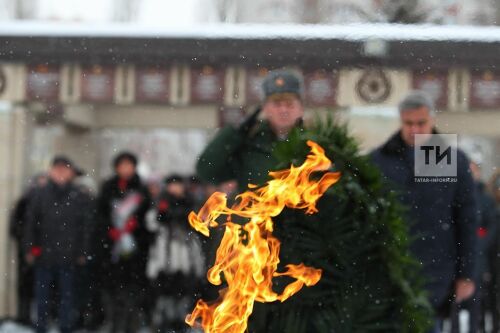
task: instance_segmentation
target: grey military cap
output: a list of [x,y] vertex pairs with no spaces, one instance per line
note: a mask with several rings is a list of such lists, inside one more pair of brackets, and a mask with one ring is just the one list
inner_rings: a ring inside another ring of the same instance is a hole
[[263,89],[265,98],[277,94],[282,94],[289,93],[297,95],[301,100],[303,97],[303,80],[301,76],[295,72],[290,70],[274,70],[269,73],[264,80],[263,85]]

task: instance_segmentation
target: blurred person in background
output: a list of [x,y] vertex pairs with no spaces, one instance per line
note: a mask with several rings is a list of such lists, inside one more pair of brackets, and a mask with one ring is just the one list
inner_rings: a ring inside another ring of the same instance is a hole
[[162,180],[160,176],[158,175],[151,175],[149,176],[148,176],[146,181],[146,185],[148,189],[151,200],[154,203],[156,203],[161,193],[162,187]]
[[[217,185],[210,183],[205,183],[205,200],[211,196],[211,195],[217,191],[219,191],[219,187]],[[206,202],[204,201],[202,205]]]
[[35,273],[35,295],[37,306],[37,314],[36,331],[40,333],[47,332],[51,301],[51,289],[54,284],[58,293],[58,321],[61,333],[73,332],[77,311],[75,273],[77,267],[85,264],[89,251],[89,234],[88,229],[91,223],[91,217],[87,208],[87,198],[80,189],[73,184],[76,168],[71,160],[64,156],[57,156],[53,160],[49,173],[49,179],[46,185],[35,190],[28,204],[23,243],[24,247],[25,259],[30,265],[34,265]]
[[[494,333],[500,331],[500,265],[500,228],[496,235],[495,247],[495,259],[493,262],[494,267],[492,268],[494,276],[493,275],[494,286],[495,308],[495,312],[492,318],[496,319],[493,324]],[[496,203],[497,215],[500,216],[500,171],[496,171],[489,181],[489,189],[490,193],[493,197]]]
[[231,180],[224,182],[219,185],[219,191],[224,193],[226,194],[228,198],[234,199],[234,198],[238,193],[237,194],[238,185],[236,181],[237,180]]
[[32,265],[28,265],[25,259],[27,253],[25,253],[22,241],[24,237],[24,232],[26,219],[27,207],[35,189],[43,187],[47,184],[48,178],[45,173],[41,173],[34,176],[29,180],[27,188],[19,200],[17,201],[11,214],[9,230],[10,236],[16,241],[17,251],[17,294],[18,298],[17,318],[18,322],[24,325],[32,325],[30,312],[34,294],[33,292],[34,278],[34,274]]
[[161,194],[156,209],[157,213],[156,220],[158,225],[156,241],[151,250],[148,265],[148,275],[154,282],[154,292],[157,296],[155,308],[152,316],[154,331],[173,331],[181,330],[186,327],[184,321],[187,314],[191,311],[195,301],[196,294],[199,293],[200,285],[205,273],[204,258],[200,241],[198,235],[191,229],[187,218],[193,207],[193,202],[188,194],[185,179],[179,175],[172,175],[165,178],[164,189]]
[[143,184],[137,173],[138,158],[130,152],[121,152],[113,160],[114,175],[103,183],[97,199],[99,222],[96,250],[97,259],[100,264],[100,283],[99,288],[103,288],[109,315],[108,318],[111,322],[111,331],[133,333],[137,332],[141,325],[141,318],[147,311],[146,306],[146,290],[148,286],[146,275],[146,267],[149,246],[153,236],[147,229],[145,223],[145,215],[152,203],[147,187]]
[[434,127],[434,104],[428,95],[421,91],[412,91],[399,103],[400,119],[400,129],[390,137],[388,141],[371,153],[372,160],[380,169],[384,179],[391,189],[397,192],[401,202],[408,207],[407,219],[410,224],[410,234],[415,236],[410,249],[415,256],[421,263],[430,302],[439,318],[432,332],[440,332],[441,319],[447,317],[457,304],[471,297],[475,290],[474,275],[476,271],[474,265],[476,250],[476,213],[477,209],[474,182],[469,167],[469,162],[463,151],[457,150],[457,182],[435,182],[423,183],[415,181],[414,169],[415,163],[414,152],[417,134],[438,134]]
[[207,198],[207,194],[206,187],[199,177],[195,175],[188,176],[187,187],[187,192],[193,203],[193,209],[197,211],[198,209],[202,207],[204,203]]
[[500,171],[498,171],[491,177],[490,184],[490,190],[498,206],[500,206]]
[[[494,277],[494,266],[496,258],[496,243],[499,229],[498,223],[500,223],[498,212],[495,206],[495,200],[489,192],[486,185],[481,179],[481,169],[482,155],[476,148],[467,154],[471,158],[470,168],[475,183],[478,207],[477,212],[478,223],[476,235],[477,239],[476,268],[476,272],[474,280],[477,287],[473,297],[463,302],[459,306],[460,309],[466,309],[469,313],[469,327],[464,330],[471,332],[486,332],[485,317],[486,313],[491,313],[493,317],[494,326],[498,327],[498,316],[496,315],[495,302]],[[453,328],[453,333],[463,331],[463,329],[456,324]],[[454,322],[458,324],[458,312],[456,312]]]
[[[76,326],[79,329],[95,329],[104,323],[104,313],[100,293],[95,282],[99,280],[99,264],[96,260],[96,253],[95,242],[90,241],[87,259],[84,265],[77,268],[77,272],[76,283],[79,287],[77,291],[77,304],[79,311],[79,317]],[[97,229],[98,225],[97,204],[97,192],[96,194],[97,184],[93,179],[81,169],[76,169],[74,175],[74,183],[83,193],[85,197],[86,207],[81,209],[86,209],[90,217],[91,222],[88,228],[88,232],[90,235],[89,239],[94,240],[98,236]]]

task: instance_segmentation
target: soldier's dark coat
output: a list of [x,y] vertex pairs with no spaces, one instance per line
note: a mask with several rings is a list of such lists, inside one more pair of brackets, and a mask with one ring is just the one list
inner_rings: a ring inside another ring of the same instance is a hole
[[277,161],[273,155],[273,151],[278,140],[267,121],[263,121],[248,133],[243,133],[239,130],[231,127],[227,127],[220,130],[201,155],[197,164],[197,172],[200,178],[209,183],[217,184],[231,180],[237,180],[240,191],[245,189],[248,184],[263,184],[268,178],[268,172],[273,170],[276,167]]

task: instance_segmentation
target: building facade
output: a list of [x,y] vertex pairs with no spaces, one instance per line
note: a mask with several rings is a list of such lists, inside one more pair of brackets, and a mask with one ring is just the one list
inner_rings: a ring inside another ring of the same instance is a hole
[[424,89],[432,95],[438,108],[438,128],[445,133],[458,133],[462,140],[475,142],[483,151],[486,177],[500,164],[500,78],[498,53],[500,46],[500,28],[435,29],[431,38],[426,27],[399,27],[368,25],[359,30],[347,31],[341,27],[284,27],[280,30],[271,30],[265,26],[246,27],[228,26],[210,29],[177,32],[169,31],[139,31],[134,27],[99,31],[73,26],[64,28],[43,24],[26,30],[21,24],[0,28],[0,159],[0,239],[10,247],[0,255],[0,272],[5,278],[0,281],[0,315],[13,314],[15,301],[12,291],[16,280],[13,247],[7,238],[8,213],[30,175],[46,168],[55,153],[66,153],[97,183],[111,172],[110,160],[121,149],[133,150],[141,159],[140,171],[144,176],[164,175],[172,172],[192,174],[197,156],[217,128],[227,124],[236,124],[261,102],[260,83],[269,70],[283,67],[292,68],[304,74],[306,118],[330,114],[347,123],[366,151],[382,143],[398,126],[397,102],[411,89]]

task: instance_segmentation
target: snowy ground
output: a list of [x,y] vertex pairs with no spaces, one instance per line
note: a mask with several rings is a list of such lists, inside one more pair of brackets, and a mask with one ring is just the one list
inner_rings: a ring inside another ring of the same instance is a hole
[[0,327],[0,332],[3,333],[32,333],[33,331],[23,326],[21,326],[13,322],[4,322]]
[[[0,333],[35,333],[32,329],[22,326],[11,321],[8,321],[0,324]],[[464,327],[468,321],[469,317],[468,313],[465,311],[461,311],[460,318],[461,326]],[[74,333],[106,333],[109,331],[105,327],[97,331],[78,331]],[[486,321],[487,323],[487,328],[486,332],[491,332],[492,325],[491,320],[491,316],[487,315]],[[444,326],[443,333],[447,333],[450,332],[450,322],[445,322]],[[203,333],[200,331],[190,330],[186,330],[182,332],[163,332],[166,333]],[[149,329],[145,328],[137,333],[152,333]],[[58,329],[53,329],[48,332],[51,333],[58,333]],[[460,333],[470,333],[466,330],[462,329]]]
[[[33,329],[23,326],[11,321],[8,321],[0,324],[0,333],[34,333]],[[78,331],[74,333],[105,333],[109,331],[105,328],[97,331]],[[182,332],[163,332],[166,333],[201,333],[200,331],[190,330],[186,330]],[[149,329],[145,328],[137,333],[153,333]],[[58,330],[54,328],[48,332],[50,333],[58,333]]]

